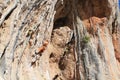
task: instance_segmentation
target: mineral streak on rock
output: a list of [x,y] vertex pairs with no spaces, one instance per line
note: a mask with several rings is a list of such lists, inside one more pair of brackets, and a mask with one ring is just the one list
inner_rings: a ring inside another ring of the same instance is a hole
[[118,5],[118,0],[0,0],[0,80],[120,80],[120,15]]

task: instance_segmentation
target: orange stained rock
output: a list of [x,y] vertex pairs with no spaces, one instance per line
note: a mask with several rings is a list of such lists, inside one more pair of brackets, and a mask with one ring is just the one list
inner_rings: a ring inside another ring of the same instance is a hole
[[115,52],[115,56],[118,61],[120,62],[120,53]]
[[43,46],[45,46],[45,48],[48,44],[49,43],[47,39],[45,42],[44,40]]
[[106,17],[102,18],[95,17],[91,17],[91,21],[93,22],[93,25],[100,24],[102,24],[106,22],[107,20],[107,18]]
[[38,53],[42,53],[44,51],[46,47],[44,46],[42,46],[38,48]]
[[115,52],[115,56],[118,61],[120,62],[120,42],[117,36],[118,35],[113,34],[113,43]]
[[90,28],[91,24],[90,26],[90,21],[87,19],[83,21],[84,25],[88,28]]
[[91,17],[91,20],[94,26],[95,25],[101,23],[102,23],[101,19],[97,17]]
[[93,16],[94,17],[90,17],[90,18],[83,21],[83,22],[87,29],[90,34],[92,34],[96,32],[97,30],[98,25],[97,27],[98,24],[100,29],[101,28],[103,30],[104,30],[106,22],[107,22],[107,18],[105,17],[101,18]]
[[46,42],[45,40],[42,46],[38,48],[37,52],[40,53],[44,52],[44,51],[46,48],[49,42],[48,41],[47,39]]
[[87,27],[94,26],[97,24],[104,24],[107,20],[107,18],[106,17],[102,18],[97,17],[93,16],[94,17],[90,17],[90,18],[83,21],[84,23]]

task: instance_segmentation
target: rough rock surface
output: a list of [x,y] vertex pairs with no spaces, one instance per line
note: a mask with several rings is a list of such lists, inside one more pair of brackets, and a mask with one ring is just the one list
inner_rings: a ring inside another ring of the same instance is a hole
[[120,80],[120,15],[118,7],[118,0],[0,0],[0,80]]

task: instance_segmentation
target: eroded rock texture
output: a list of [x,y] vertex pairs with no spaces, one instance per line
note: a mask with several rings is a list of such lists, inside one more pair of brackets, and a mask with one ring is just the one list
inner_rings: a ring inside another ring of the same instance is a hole
[[118,0],[4,0],[0,0],[0,57],[0,80],[120,80],[120,21],[118,5]]

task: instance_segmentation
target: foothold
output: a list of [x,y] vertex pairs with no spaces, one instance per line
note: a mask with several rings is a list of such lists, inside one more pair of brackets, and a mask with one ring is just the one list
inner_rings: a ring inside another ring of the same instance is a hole
[[31,62],[31,66],[35,67],[36,66],[36,62]]
[[43,45],[40,47],[38,49],[36,53],[36,54],[40,54],[38,55],[42,56],[42,54],[45,50],[48,44],[48,40],[44,41]]
[[58,74],[54,76],[53,80],[56,80],[57,79],[59,75]]
[[43,46],[39,47],[35,54],[40,54],[38,55],[42,56],[43,51],[44,53],[45,47],[46,46]]
[[55,56],[52,52],[49,57],[50,58],[55,57]]
[[38,48],[38,53],[40,53],[44,51],[45,50],[45,46],[40,46],[42,47]]
[[49,43],[47,39],[45,42],[44,40],[43,46],[45,46],[45,48],[48,44]]
[[32,57],[35,57],[35,55],[32,55]]
[[27,37],[31,36],[33,33],[33,31],[31,30],[29,30],[26,36]]

